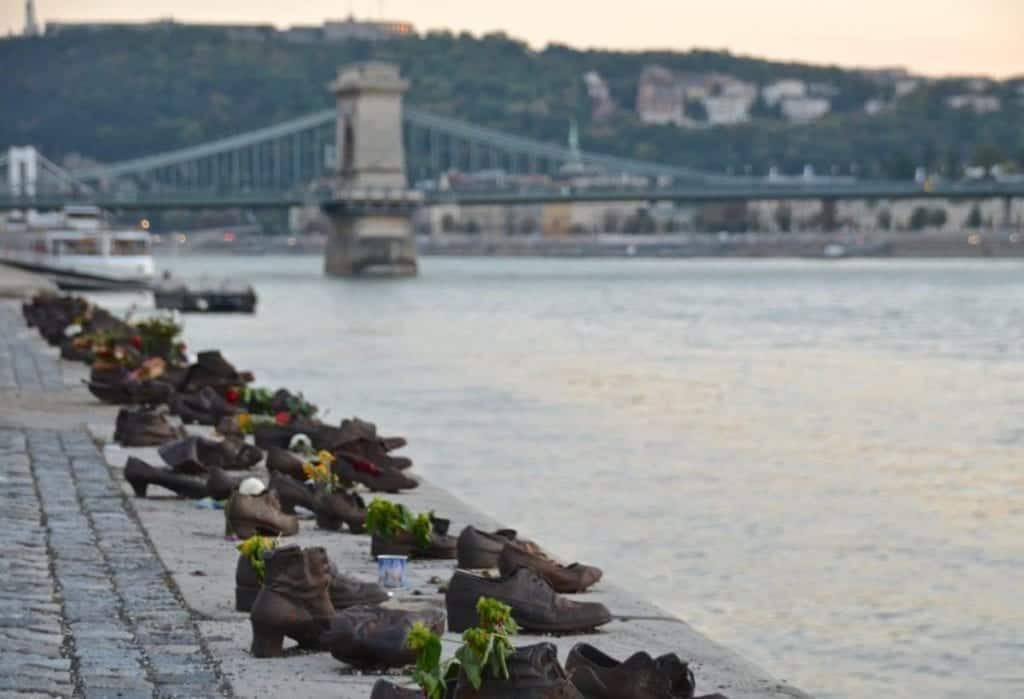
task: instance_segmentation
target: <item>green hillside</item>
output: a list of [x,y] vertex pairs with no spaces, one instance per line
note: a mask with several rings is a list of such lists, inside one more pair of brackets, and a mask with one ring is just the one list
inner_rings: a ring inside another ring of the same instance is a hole
[[[947,99],[966,90],[966,80],[932,81],[904,98],[892,101],[891,88],[859,72],[828,67],[775,63],[704,50],[686,53],[585,51],[555,45],[538,52],[501,34],[481,38],[443,33],[379,43],[294,44],[281,41],[232,41],[219,29],[172,25],[144,31],[127,28],[95,32],[74,32],[38,39],[8,38],[0,41],[0,145],[34,143],[56,160],[75,153],[97,160],[109,161],[180,147],[266,125],[332,104],[325,87],[342,63],[372,58],[396,61],[412,82],[410,104],[526,136],[564,142],[570,118],[579,120],[585,149],[718,171],[763,173],[773,166],[795,173],[807,162],[818,169],[909,178],[917,164],[955,173],[970,162],[1024,164],[1024,79],[992,84],[987,91],[1001,100],[1001,110],[986,114],[948,107]],[[718,73],[761,85],[786,77],[834,86],[833,112],[813,124],[789,124],[758,101],[753,122],[739,126],[692,129],[643,125],[633,112],[642,68],[654,64],[689,74]],[[594,124],[583,75],[597,70],[607,83],[619,110],[608,121]],[[864,103],[871,98],[890,100],[891,107],[874,117],[863,112]]]

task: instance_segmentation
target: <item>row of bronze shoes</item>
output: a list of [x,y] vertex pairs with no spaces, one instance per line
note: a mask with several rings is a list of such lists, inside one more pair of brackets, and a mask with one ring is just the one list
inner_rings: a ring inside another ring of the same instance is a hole
[[[581,564],[563,565],[511,529],[486,532],[467,525],[456,538],[447,534],[447,520],[433,518],[427,543],[405,531],[388,536],[372,534],[371,554],[455,560],[457,567],[445,590],[445,610],[427,605],[417,608],[381,606],[391,597],[382,587],[342,573],[323,548],[281,544],[279,538],[299,533],[298,507],[313,513],[318,528],[364,533],[368,507],[354,488],[328,488],[307,481],[306,467],[312,453],[329,452],[328,466],[339,482],[380,492],[397,492],[419,485],[404,473],[413,462],[392,453],[406,445],[404,437],[380,437],[375,424],[354,418],[333,426],[304,416],[252,427],[254,445],[247,441],[237,417],[242,412],[229,395],[254,378],[249,372],[239,372],[216,351],[200,352],[194,364],[159,368],[158,377],[101,366],[90,375],[89,389],[101,401],[125,405],[117,415],[114,439],[124,447],[156,447],[165,467],[152,466],[133,456],[128,458],[123,474],[136,495],[144,498],[155,485],[184,498],[223,500],[226,531],[245,541],[235,565],[235,609],[249,614],[253,635],[251,653],[259,659],[283,654],[285,637],[294,640],[301,649],[330,652],[336,659],[361,670],[404,668],[416,662],[416,654],[405,643],[410,629],[419,622],[440,636],[446,629],[459,633],[480,625],[476,602],[485,597],[507,604],[520,629],[537,634],[587,633],[613,620],[604,604],[570,599],[601,580],[599,568]],[[641,651],[621,663],[584,642],[572,648],[564,669],[551,642],[517,648],[508,661],[508,679],[486,678],[479,689],[452,678],[446,697],[674,699],[695,697],[693,671],[673,653],[655,658]],[[86,316],[92,330],[116,329],[120,319],[75,297],[38,297],[24,307],[26,319],[67,358],[85,360],[68,341],[67,325]],[[372,690],[372,698],[423,697],[423,691],[380,679]],[[221,438],[189,435],[179,422],[214,426]],[[263,462],[270,476],[266,484],[244,473]],[[288,405],[292,395],[282,390],[273,396],[280,406]],[[252,542],[259,544],[255,556],[244,548]],[[144,367],[149,358],[141,357],[134,363]]]

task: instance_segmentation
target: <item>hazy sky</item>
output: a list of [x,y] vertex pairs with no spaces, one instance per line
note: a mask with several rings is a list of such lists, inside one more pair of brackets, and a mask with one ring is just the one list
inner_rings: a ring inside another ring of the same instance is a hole
[[[488,0],[254,0],[36,0],[40,19],[148,19],[168,16],[183,21],[291,24],[319,23],[325,18],[342,18],[351,10],[358,16],[407,19],[421,29],[446,28],[479,33],[501,29],[538,47],[554,40],[571,45],[628,49],[661,48],[684,50],[692,48],[726,48],[736,53],[761,57],[856,66],[901,65],[929,75],[955,74],[1024,75],[1024,0],[628,0],[518,0],[497,2]],[[24,14],[24,0],[0,0],[0,31],[21,31]]]

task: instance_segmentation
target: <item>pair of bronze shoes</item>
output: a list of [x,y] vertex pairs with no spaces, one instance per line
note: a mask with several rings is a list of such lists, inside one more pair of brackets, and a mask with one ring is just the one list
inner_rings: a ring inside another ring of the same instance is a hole
[[497,569],[506,577],[519,568],[528,568],[536,572],[558,593],[578,593],[583,592],[599,581],[603,574],[600,568],[578,563],[564,565],[550,558],[534,542],[518,539],[514,530],[505,529],[490,533],[468,526],[460,533],[457,545],[458,567],[464,569]]
[[315,513],[317,527],[327,530],[336,531],[346,526],[354,533],[363,533],[367,514],[366,504],[358,494],[340,489],[329,491],[324,487],[313,487],[281,471],[271,470],[269,487],[277,496],[283,512],[294,515],[298,506]]
[[[328,561],[328,595],[336,611],[359,605],[373,605],[382,603],[389,598],[388,592],[375,583],[362,582],[350,576],[340,573],[334,564]],[[263,585],[248,556],[240,555],[236,567],[236,610],[240,612],[250,612]]]
[[[336,459],[332,464],[332,471],[344,481],[363,485],[372,492],[397,492],[418,487],[419,482],[394,468],[381,468],[366,460],[337,452]],[[267,448],[266,466],[270,472],[276,471],[286,474],[299,481],[305,480],[306,476],[303,470],[304,459],[294,452],[271,443]],[[257,433],[262,427],[257,427]]]
[[[253,602],[250,617],[253,633],[252,654],[259,658],[281,656],[285,637],[295,640],[301,648],[312,650],[328,650],[339,660],[360,667],[401,667],[415,662],[415,653],[405,646],[405,638],[414,623],[421,622],[440,635],[444,630],[444,613],[435,607],[419,610],[389,609],[364,603],[338,612],[333,600],[331,580],[337,580],[324,548],[316,547],[303,549],[297,546],[285,546],[264,553],[265,572],[263,584]],[[375,590],[363,588],[361,594],[374,594]]]
[[190,475],[178,472],[170,468],[160,468],[154,467],[135,457],[129,457],[124,470],[125,478],[131,486],[136,496],[141,497],[147,496],[149,486],[154,485],[170,491],[183,498],[192,499],[211,498],[215,500],[225,500],[235,491],[242,479],[238,477],[232,477],[221,468],[212,467],[201,475]]

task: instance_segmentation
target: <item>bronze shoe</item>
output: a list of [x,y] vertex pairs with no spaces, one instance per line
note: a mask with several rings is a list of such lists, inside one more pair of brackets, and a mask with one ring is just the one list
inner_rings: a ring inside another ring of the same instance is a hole
[[415,611],[374,606],[356,606],[338,613],[331,622],[330,628],[320,636],[321,646],[329,652],[338,660],[358,668],[378,668],[401,667],[415,663],[417,653],[406,646],[406,637],[415,622],[422,623],[438,635],[444,634],[444,612],[436,607]]
[[510,529],[504,529],[491,533],[485,532],[470,526],[466,526],[459,535],[457,544],[458,558],[458,567],[464,569],[492,569],[498,567],[498,558],[503,548],[509,543],[515,540],[516,532]]
[[233,477],[219,467],[213,466],[208,470],[208,474],[206,478],[206,486],[207,496],[215,500],[220,501],[227,500],[235,492],[245,476],[237,476]]
[[300,506],[310,511],[314,511],[314,491],[304,483],[280,472],[272,471],[268,486],[277,496],[283,512],[287,514],[295,514],[295,507]]
[[[376,583],[362,581],[339,572],[335,565],[329,561],[328,568],[330,579],[328,594],[336,610],[340,610],[357,605],[369,605],[382,603],[389,598],[389,593]],[[242,612],[250,612],[262,585],[256,572],[247,556],[240,555],[236,567],[236,610]]]
[[367,509],[364,501],[359,495],[342,490],[336,490],[329,494],[323,487],[316,489],[313,499],[311,508],[316,515],[316,523],[319,528],[329,530],[339,530],[343,524],[347,525],[352,533],[360,533],[364,532],[367,513]]
[[446,594],[449,628],[457,633],[480,624],[476,606],[480,597],[490,597],[511,606],[513,619],[525,630],[546,633],[572,633],[588,631],[612,621],[611,613],[603,604],[592,602],[575,602],[557,594],[539,574],[527,568],[519,568],[512,575],[496,579],[487,578],[457,569],[450,582]]
[[201,499],[207,496],[207,487],[205,481],[201,479],[177,473],[170,469],[156,468],[135,457],[129,457],[124,470],[124,477],[128,481],[137,497],[146,497],[149,485],[156,485],[166,489],[176,494],[180,497],[191,499]]
[[158,451],[165,462],[177,471],[190,474],[205,474],[212,466],[228,470],[242,470],[251,468],[262,459],[263,455],[260,449],[249,444],[229,439],[218,440],[197,436],[191,436],[181,440],[162,445]]
[[286,546],[264,553],[266,568],[264,584],[254,601],[250,617],[253,633],[252,654],[259,658],[281,656],[283,648],[283,640],[285,636],[296,640],[302,648],[318,650],[320,634],[327,629],[336,613],[328,592],[330,582],[329,563],[325,550],[320,547],[303,549],[297,546]]
[[233,533],[242,540],[258,534],[266,536],[292,536],[298,533],[299,525],[296,517],[282,512],[280,504],[275,494],[268,489],[263,494],[256,496],[235,492],[228,501],[225,510],[226,526],[228,533]]
[[183,428],[173,426],[163,413],[141,409],[134,409],[122,408],[118,413],[115,426],[114,440],[123,446],[130,447],[159,446],[167,442],[183,438],[186,434]]
[[307,478],[303,468],[305,462],[301,457],[287,449],[275,446],[267,447],[266,464],[267,469],[272,473],[276,471],[284,474],[300,482],[304,482]]
[[656,659],[645,652],[637,652],[621,663],[589,644],[581,643],[572,648],[567,659],[566,668],[574,685],[588,699],[693,699],[695,690],[695,677],[688,665],[675,654],[666,654]]
[[487,667],[482,674],[482,684],[479,690],[473,688],[464,671],[459,676],[453,699],[585,699],[575,687],[557,660],[557,648],[551,643],[540,643],[534,645],[516,648],[507,662],[509,677],[505,679],[495,678]]
[[498,559],[498,568],[503,576],[511,575],[516,569],[523,567],[536,571],[540,575],[559,593],[576,593],[583,592],[601,579],[602,571],[597,567],[576,563],[565,566],[538,552],[531,552],[512,542],[502,550]]
[[344,452],[336,452],[336,459],[332,464],[332,471],[344,481],[362,484],[372,491],[393,493],[418,487],[419,483],[396,469],[384,468],[379,467],[357,456]]

